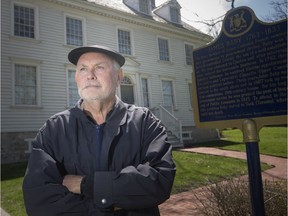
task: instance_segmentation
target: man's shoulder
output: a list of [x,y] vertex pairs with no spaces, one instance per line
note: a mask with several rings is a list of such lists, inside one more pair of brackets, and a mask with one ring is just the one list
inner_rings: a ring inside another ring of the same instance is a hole
[[54,114],[49,118],[52,119],[56,119],[63,116],[70,116],[71,114],[71,110],[75,109],[73,108],[71,109],[67,109]]
[[149,113],[150,111],[148,108],[139,106],[132,104],[126,104],[127,110],[129,112],[134,112],[145,113]]
[[52,121],[56,121],[60,119],[68,119],[66,120],[76,119],[80,118],[81,114],[82,111],[78,108],[76,107],[72,107],[74,108],[70,108],[59,112],[52,115],[48,120]]

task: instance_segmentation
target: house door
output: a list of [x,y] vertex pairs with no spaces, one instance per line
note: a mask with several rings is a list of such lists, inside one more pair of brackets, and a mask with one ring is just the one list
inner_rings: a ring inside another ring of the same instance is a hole
[[126,76],[124,76],[121,82],[121,100],[126,103],[130,104],[134,104],[135,103],[134,96],[134,87],[132,82],[130,78]]

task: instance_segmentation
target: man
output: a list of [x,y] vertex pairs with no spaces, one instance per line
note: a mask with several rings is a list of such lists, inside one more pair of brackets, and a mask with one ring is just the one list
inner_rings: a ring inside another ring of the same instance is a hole
[[123,103],[116,95],[116,89],[120,84],[122,76],[121,68],[125,62],[125,58],[117,52],[107,47],[95,45],[96,46],[80,47],[71,51],[68,56],[69,61],[77,66],[75,78],[81,99],[74,108],[62,112],[50,117],[37,134],[29,160],[27,171],[23,183],[24,201],[28,215],[47,216],[61,215],[78,216],[126,215],[130,216],[145,215],[150,216],[159,215],[158,205],[162,203],[169,198],[175,174],[176,169],[172,159],[171,146],[167,141],[167,137],[165,129],[157,118],[147,109]]

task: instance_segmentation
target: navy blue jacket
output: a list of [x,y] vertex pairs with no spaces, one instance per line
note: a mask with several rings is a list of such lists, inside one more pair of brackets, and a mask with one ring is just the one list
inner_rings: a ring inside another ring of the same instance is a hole
[[[115,107],[108,116],[103,129],[103,139],[100,160],[96,156],[96,125],[88,118],[80,107],[81,100],[76,107],[57,114],[48,119],[44,125],[39,131],[33,144],[33,149],[29,159],[28,167],[23,182],[23,191],[26,210],[28,215],[46,216],[63,215],[71,216],[114,215],[125,215],[130,216],[145,215],[154,216],[159,215],[158,205],[162,203],[169,198],[176,170],[172,159],[171,146],[167,141],[166,131],[159,120],[147,109],[125,104],[117,98]],[[81,175],[86,176],[81,189],[81,194],[72,194],[62,183],[63,177],[68,174]]]

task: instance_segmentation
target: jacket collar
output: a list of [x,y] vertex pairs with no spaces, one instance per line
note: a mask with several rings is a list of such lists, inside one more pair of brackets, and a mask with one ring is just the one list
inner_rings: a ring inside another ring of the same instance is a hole
[[[109,127],[109,130],[113,131],[113,135],[115,135],[118,133],[118,129],[121,125],[125,124],[127,116],[127,104],[126,104],[119,99],[120,98],[116,96],[116,102],[114,107],[110,112],[107,117],[105,124],[105,126]],[[91,122],[87,117],[83,111],[83,110],[81,107],[81,105],[83,101],[83,99],[80,99],[76,104],[74,108],[71,111],[74,109],[77,113],[76,115],[83,121],[92,123]]]

